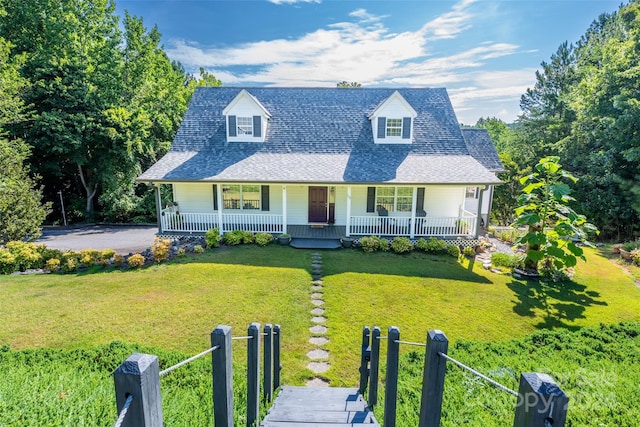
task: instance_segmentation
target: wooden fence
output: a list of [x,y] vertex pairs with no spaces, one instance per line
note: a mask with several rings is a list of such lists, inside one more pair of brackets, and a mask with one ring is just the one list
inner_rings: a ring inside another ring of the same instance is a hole
[[233,415],[234,411],[232,375],[232,340],[247,340],[247,426],[255,426],[259,421],[260,389],[260,338],[263,337],[263,365],[262,398],[269,402],[273,397],[273,391],[280,386],[280,374],[281,370],[280,357],[281,352],[280,325],[266,324],[261,334],[259,323],[252,323],[248,328],[248,336],[232,337],[230,326],[221,325],[211,332],[211,348],[160,372],[157,356],[146,354],[133,354],[114,371],[114,378],[117,410],[119,415],[114,427],[163,427],[162,400],[160,386],[161,377],[207,354],[212,353],[213,411],[212,417],[215,426],[234,427]]
[[440,423],[447,361],[468,371],[498,388],[516,397],[513,427],[561,427],[565,426],[568,403],[568,397],[549,375],[541,373],[521,373],[518,392],[511,390],[452,358],[447,354],[448,340],[441,330],[428,330],[425,343],[415,343],[400,340],[400,330],[396,327],[389,327],[387,337],[381,337],[379,326],[372,329],[365,327],[362,334],[362,343],[359,391],[364,395],[368,387],[368,402],[370,407],[377,405],[378,395],[378,378],[380,355],[380,340],[387,340],[387,363],[385,385],[385,395],[383,423],[384,427],[395,427],[400,345],[420,346],[425,348],[421,401],[418,427],[439,427]]

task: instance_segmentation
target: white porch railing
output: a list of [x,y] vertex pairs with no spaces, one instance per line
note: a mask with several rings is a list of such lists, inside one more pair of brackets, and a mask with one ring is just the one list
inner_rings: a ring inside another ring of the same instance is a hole
[[217,227],[225,231],[242,230],[256,232],[283,233],[283,220],[282,215],[266,214],[252,214],[224,213],[222,216],[222,227],[220,227],[217,213],[178,213],[169,208],[162,212],[161,219],[162,231],[165,233],[169,232],[188,233],[203,233],[212,228]]
[[431,236],[475,236],[476,232],[476,215],[470,213],[465,211],[463,216],[457,217],[415,217],[415,227],[412,231],[412,224],[411,218],[407,217],[354,216],[351,217],[350,226],[347,234],[354,235],[403,236],[411,236],[413,232],[414,237]]

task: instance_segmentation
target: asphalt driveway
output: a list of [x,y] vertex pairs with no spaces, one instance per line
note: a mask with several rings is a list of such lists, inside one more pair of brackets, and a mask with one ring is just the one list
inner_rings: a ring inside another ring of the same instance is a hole
[[37,239],[35,243],[41,243],[50,248],[62,250],[105,249],[114,249],[116,253],[124,255],[143,251],[151,246],[158,230],[157,226],[144,225],[136,226],[122,225],[90,225],[78,227],[48,227],[44,229],[41,237]]

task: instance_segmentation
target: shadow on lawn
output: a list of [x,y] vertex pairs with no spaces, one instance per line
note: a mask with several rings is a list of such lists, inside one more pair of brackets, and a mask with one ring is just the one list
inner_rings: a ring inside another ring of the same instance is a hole
[[553,328],[559,327],[573,329],[578,328],[567,323],[583,318],[586,308],[595,305],[608,305],[605,301],[599,300],[600,293],[592,291],[587,291],[585,286],[572,281],[560,283],[541,281],[530,280],[526,281],[511,281],[507,286],[514,292],[517,299],[513,311],[521,316],[531,317],[542,316],[541,321],[535,326],[540,329]]

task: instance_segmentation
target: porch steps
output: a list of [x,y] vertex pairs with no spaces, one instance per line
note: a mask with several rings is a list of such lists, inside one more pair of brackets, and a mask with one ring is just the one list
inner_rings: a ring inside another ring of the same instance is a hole
[[339,239],[324,239],[302,238],[292,238],[290,245],[291,246],[298,249],[337,249],[341,247],[341,243]]

